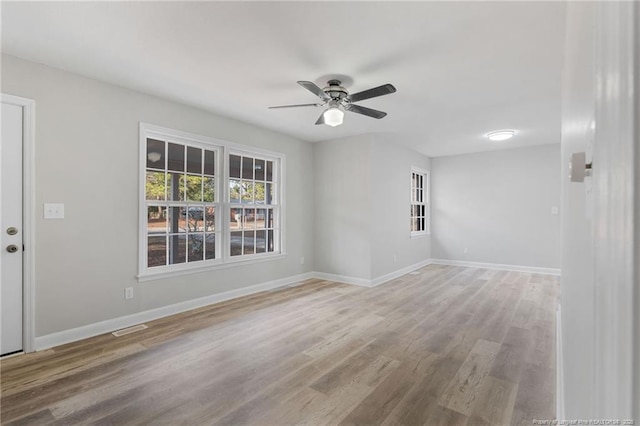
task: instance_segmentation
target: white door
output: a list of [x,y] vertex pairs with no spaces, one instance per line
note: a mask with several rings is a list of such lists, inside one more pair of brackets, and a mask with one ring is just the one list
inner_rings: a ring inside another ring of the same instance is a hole
[[1,317],[0,356],[23,350],[23,217],[22,170],[23,158],[22,154],[23,140],[23,107],[2,102],[1,120],[0,171],[0,251]]

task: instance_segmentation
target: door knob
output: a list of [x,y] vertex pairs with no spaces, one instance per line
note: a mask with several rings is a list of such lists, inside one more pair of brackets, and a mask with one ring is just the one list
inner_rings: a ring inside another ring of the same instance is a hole
[[8,246],[7,246],[6,250],[10,253],[14,253],[18,251],[18,246],[13,244]]

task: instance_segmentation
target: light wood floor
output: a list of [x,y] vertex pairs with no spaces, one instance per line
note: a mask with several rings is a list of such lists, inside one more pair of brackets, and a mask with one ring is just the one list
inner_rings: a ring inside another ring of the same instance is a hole
[[555,358],[555,307],[559,284],[552,276],[459,267],[433,265],[372,289],[318,280],[307,281],[302,285],[246,297],[147,323],[149,329],[118,338],[108,334],[49,350],[2,360],[2,424],[91,424],[286,425],[290,424],[395,425],[431,425],[532,424],[532,419],[554,419]]

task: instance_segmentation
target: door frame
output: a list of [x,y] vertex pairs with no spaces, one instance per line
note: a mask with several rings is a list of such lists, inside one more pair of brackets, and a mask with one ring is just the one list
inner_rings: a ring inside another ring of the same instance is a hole
[[1,93],[1,102],[21,107],[23,112],[23,139],[22,143],[23,169],[23,225],[22,223],[24,248],[23,255],[23,351],[26,353],[35,351],[35,237],[35,104],[34,100]]
[[638,91],[640,43],[636,37],[640,29],[640,7],[636,2],[598,3],[596,10],[596,75],[595,124],[593,156],[594,160],[592,179],[593,185],[593,232],[596,328],[595,333],[595,414],[602,419],[611,416],[639,419],[640,407],[636,404],[640,391],[640,344],[636,328],[640,318],[640,297],[637,293],[640,276],[640,267],[637,262],[640,248],[640,214],[634,209],[640,202],[640,188],[637,184],[640,173],[640,153],[637,148],[640,135],[640,128],[636,121],[640,96]]

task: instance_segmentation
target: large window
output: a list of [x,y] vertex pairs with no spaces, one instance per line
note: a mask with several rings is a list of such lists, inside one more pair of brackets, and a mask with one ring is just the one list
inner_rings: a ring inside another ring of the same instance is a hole
[[149,125],[141,124],[141,168],[143,172],[141,190],[140,277],[218,266],[228,263],[277,255],[281,253],[281,199],[280,182],[282,158],[276,154],[252,151],[232,144]]
[[410,226],[411,236],[426,235],[429,231],[429,203],[428,180],[428,172],[417,168],[412,168],[411,177],[411,193],[410,216]]

